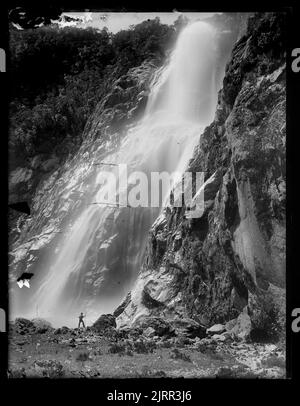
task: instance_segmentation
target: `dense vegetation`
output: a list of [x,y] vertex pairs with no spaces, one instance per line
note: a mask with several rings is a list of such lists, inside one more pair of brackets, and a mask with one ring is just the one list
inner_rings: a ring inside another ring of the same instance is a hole
[[37,154],[53,152],[63,154],[62,144],[65,139],[72,139],[72,145],[78,146],[81,142],[83,129],[88,118],[105,90],[105,84],[112,73],[117,77],[126,73],[129,68],[140,65],[145,59],[152,57],[163,59],[166,50],[174,39],[181,22],[177,22],[172,26],[164,25],[156,18],[113,34],[106,29],[98,30],[90,28],[86,29],[71,27],[61,28],[53,25],[34,29],[22,30],[11,29],[10,40],[11,101],[10,106],[10,151],[17,159],[21,156],[27,158]]

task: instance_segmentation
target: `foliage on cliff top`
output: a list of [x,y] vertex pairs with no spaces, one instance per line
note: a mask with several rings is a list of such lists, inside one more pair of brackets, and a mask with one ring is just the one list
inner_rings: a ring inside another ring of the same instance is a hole
[[97,30],[92,28],[82,29],[73,27],[59,28],[56,25],[21,31],[12,29],[10,35],[11,102],[10,107],[10,146],[15,155],[33,156],[46,151],[54,151],[68,135],[77,147],[81,142],[81,136],[85,123],[105,90],[105,84],[112,72],[117,78],[124,74],[131,68],[139,65],[148,58],[156,58],[162,61],[166,51],[175,37],[178,25],[169,26],[160,23],[158,17],[112,35],[107,29]]

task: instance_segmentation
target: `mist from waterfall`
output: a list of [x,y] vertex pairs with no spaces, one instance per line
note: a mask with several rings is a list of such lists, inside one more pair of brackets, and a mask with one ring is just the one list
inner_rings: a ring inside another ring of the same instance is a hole
[[[51,249],[48,263],[39,263],[30,291],[13,289],[11,303],[13,315],[32,318],[38,315],[50,321],[56,326],[63,325],[73,326],[80,311],[87,313],[88,324],[96,319],[100,314],[113,311],[133,285],[142,263],[150,227],[158,216],[161,209],[148,207],[112,207],[93,203],[101,201],[101,186],[99,182],[99,174],[102,170],[116,172],[116,166],[95,166],[90,162],[81,185],[80,212],[75,214],[68,223],[63,225],[63,232],[56,247]],[[105,156],[105,161],[114,164],[127,164],[130,171],[142,171],[149,176],[152,171],[183,172],[199,140],[202,130],[212,121],[217,101],[217,93],[215,76],[216,56],[215,48],[216,36],[215,29],[206,22],[196,22],[187,26],[180,34],[167,64],[157,72],[153,81],[144,117],[128,131],[117,150]],[[69,188],[73,187],[71,178]]]

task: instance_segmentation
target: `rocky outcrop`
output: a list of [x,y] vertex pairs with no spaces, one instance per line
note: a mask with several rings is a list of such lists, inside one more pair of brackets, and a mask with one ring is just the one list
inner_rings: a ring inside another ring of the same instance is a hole
[[106,329],[114,328],[116,327],[116,323],[115,318],[113,315],[109,314],[102,314],[93,325],[92,328],[98,332],[104,331]]
[[[172,319],[177,315],[190,318],[207,327],[238,318],[236,329],[249,336],[249,329],[274,330],[284,321],[285,265],[285,115],[286,101],[284,41],[284,15],[279,13],[258,13],[249,19],[246,34],[239,39],[233,50],[231,59],[227,66],[222,89],[219,93],[218,103],[214,121],[203,133],[189,166],[189,171],[205,172],[204,198],[206,207],[201,217],[190,219],[186,207],[167,207],[153,225],[149,237],[145,260],[130,299],[117,319],[118,326],[132,325],[141,317],[163,315],[167,319]],[[143,299],[146,290],[148,301]],[[161,306],[152,306],[157,302]]]
[[138,328],[142,330],[143,331],[147,331],[148,328],[152,328],[155,333],[155,335],[160,336],[172,335],[174,331],[169,323],[162,319],[163,318],[155,317],[150,317],[144,318],[142,317],[134,323],[133,328]]
[[34,318],[36,319],[31,320],[35,327],[37,332],[38,333],[40,334],[48,332],[48,331],[53,330],[51,323],[46,320],[39,318]]
[[27,319],[23,318],[17,318],[13,324],[11,326],[12,329],[16,330],[16,332],[21,334],[23,335],[29,332],[31,332],[35,330],[35,326],[33,322]]
[[16,333],[24,336],[27,334],[45,334],[43,333],[54,331],[54,330],[50,323],[47,321],[43,319],[37,318],[30,320],[23,318],[16,318],[14,322],[10,323],[10,329],[11,333]]

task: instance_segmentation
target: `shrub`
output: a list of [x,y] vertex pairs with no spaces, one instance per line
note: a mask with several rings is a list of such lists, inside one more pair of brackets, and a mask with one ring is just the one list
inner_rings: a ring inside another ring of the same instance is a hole
[[35,331],[39,334],[43,334],[47,332],[48,332],[48,328],[46,327],[40,327]]
[[266,367],[270,368],[275,367],[277,367],[285,369],[286,365],[285,359],[277,356],[275,355],[271,355],[266,359],[261,361],[261,364]]
[[152,353],[156,347],[156,343],[153,341],[149,341],[137,340],[139,341],[134,342],[133,347],[135,352],[143,354]]
[[78,353],[76,357],[76,361],[79,361],[84,362],[88,360],[89,360],[89,352],[85,351],[83,352]]
[[180,351],[176,348],[174,348],[171,353],[171,358],[175,359],[179,359],[187,362],[191,362],[191,358],[186,354]]
[[34,362],[34,367],[41,370],[42,375],[43,377],[52,378],[63,377],[65,373],[63,366],[59,361],[53,360],[39,360]]
[[184,348],[189,342],[187,338],[187,337],[180,336],[176,338],[175,343],[176,347],[180,348]]
[[138,372],[138,376],[141,377],[154,378],[165,377],[168,375],[162,370],[153,370],[147,365],[143,365],[140,372]]
[[171,348],[172,346],[172,342],[171,344],[170,340],[165,340],[161,342],[160,342],[159,346],[161,347],[159,348]]
[[250,334],[251,340],[258,342],[277,342],[279,338],[282,331],[281,325],[279,321],[279,311],[277,307],[272,298],[268,295],[263,295],[258,298],[257,304],[254,311],[252,312],[251,317],[253,328]]
[[56,153],[63,157],[75,152],[81,144],[83,130],[88,119],[99,101],[108,91],[112,78],[117,79],[127,73],[128,69],[138,66],[147,59],[154,58],[163,59],[165,51],[176,32],[176,28],[163,24],[157,19],[145,21],[129,29],[113,34],[104,29],[100,31],[92,28],[82,29],[74,27],[60,28],[53,26],[24,30],[10,30],[10,61],[11,83],[10,125],[9,148],[18,157],[25,158],[33,156],[37,153]]
[[133,356],[133,353],[130,348],[126,347],[125,355],[129,356]]
[[62,364],[58,363],[55,367],[51,367],[46,369],[44,369],[42,373],[43,377],[52,378],[64,377],[65,373]]
[[9,370],[8,371],[8,378],[26,378],[26,372],[24,367],[23,367],[19,369]]
[[109,353],[123,355],[125,354],[125,349],[126,349],[125,345],[120,344],[116,343],[113,343],[109,348]]

